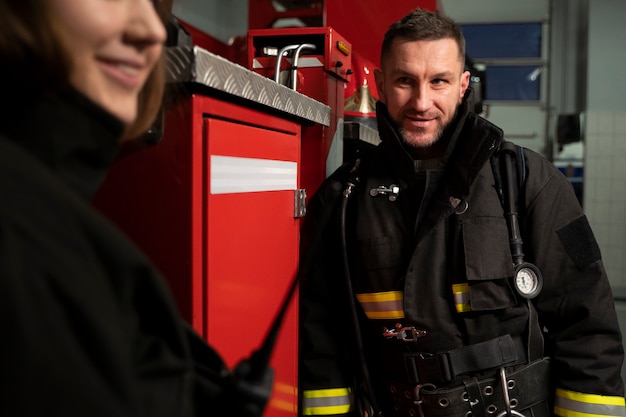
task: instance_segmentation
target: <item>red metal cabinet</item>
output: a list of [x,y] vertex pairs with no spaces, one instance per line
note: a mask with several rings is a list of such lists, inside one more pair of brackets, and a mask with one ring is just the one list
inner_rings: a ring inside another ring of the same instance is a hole
[[[184,97],[166,113],[164,140],[153,148],[128,154],[115,164],[95,201],[96,205],[123,228],[154,261],[167,278],[184,317],[221,353],[228,365],[232,367],[259,347],[285,296],[297,268],[300,219],[296,217],[294,200],[300,182],[301,148],[301,127],[299,121],[251,108],[246,104],[196,94]],[[276,372],[272,396],[265,416],[294,416],[297,411],[297,296],[291,302],[279,335],[271,363]]]
[[[208,341],[222,353],[229,366],[233,366],[259,346],[277,312],[298,266],[299,220],[294,217],[294,194],[298,186],[298,167],[300,163],[300,129],[298,124],[247,109],[229,105],[207,98],[195,97],[203,114],[204,164],[204,202],[203,207],[206,272],[205,307],[200,310],[206,314],[206,334]],[[275,349],[272,364],[276,371],[275,391],[265,415],[293,415],[297,408],[297,331],[296,300],[293,300]]]

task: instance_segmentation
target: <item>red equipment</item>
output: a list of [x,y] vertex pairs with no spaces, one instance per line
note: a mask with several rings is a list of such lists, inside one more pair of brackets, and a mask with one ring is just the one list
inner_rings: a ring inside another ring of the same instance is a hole
[[342,127],[343,122],[345,85],[351,73],[351,46],[349,42],[330,27],[308,27],[301,28],[257,29],[248,31],[248,67],[253,71],[287,86],[330,107],[330,126],[304,126],[302,133],[302,153],[307,156],[303,161],[302,186],[310,197],[315,192],[325,177],[343,162]]

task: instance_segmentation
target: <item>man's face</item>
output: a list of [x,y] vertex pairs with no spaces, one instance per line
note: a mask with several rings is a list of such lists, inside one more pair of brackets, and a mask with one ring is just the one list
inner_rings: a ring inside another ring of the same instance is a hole
[[405,143],[415,148],[427,148],[434,144],[441,136],[444,129],[452,120],[469,84],[469,72],[463,72],[463,65],[456,42],[452,38],[429,41],[407,41],[403,39],[397,39],[393,42],[391,50],[382,63],[382,71],[375,71],[376,83],[380,100],[387,106],[390,116],[397,125]]

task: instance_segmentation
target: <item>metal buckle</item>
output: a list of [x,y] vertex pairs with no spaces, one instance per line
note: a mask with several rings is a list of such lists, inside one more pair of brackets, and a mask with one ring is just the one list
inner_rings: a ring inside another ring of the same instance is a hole
[[403,326],[399,323],[395,323],[394,329],[389,329],[386,327],[383,328],[383,337],[390,339],[395,338],[403,341],[404,342],[412,342],[416,341],[427,334],[426,330],[417,329],[412,326]]
[[422,406],[423,401],[421,398],[420,392],[422,388],[428,387],[433,389],[433,390],[437,388],[434,384],[430,383],[425,383],[427,384],[420,384],[415,387],[414,392],[415,400],[414,402],[417,407],[419,414],[420,417],[425,417]]
[[378,195],[387,195],[390,202],[396,200],[400,190],[400,187],[392,183],[389,187],[383,185],[373,188],[369,191],[370,196],[374,197]]
[[502,389],[505,408],[506,409],[501,412],[495,417],[502,417],[506,416],[510,417],[513,416],[520,417],[524,417],[524,415],[516,411],[511,409],[511,403],[508,392],[508,382],[506,378],[506,373],[504,367],[501,367],[499,375],[500,377],[501,389]]

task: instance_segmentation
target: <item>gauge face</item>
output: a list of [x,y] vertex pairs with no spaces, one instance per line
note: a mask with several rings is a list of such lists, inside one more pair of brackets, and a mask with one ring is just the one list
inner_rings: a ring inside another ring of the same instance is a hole
[[517,269],[514,280],[515,288],[522,297],[529,298],[534,298],[540,292],[542,285],[542,280],[540,272],[534,265],[528,264],[522,264]]

